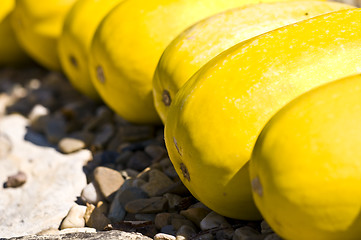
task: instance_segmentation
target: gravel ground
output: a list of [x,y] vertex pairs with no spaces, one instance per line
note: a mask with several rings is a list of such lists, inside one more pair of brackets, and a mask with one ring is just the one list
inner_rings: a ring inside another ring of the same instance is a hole
[[[112,230],[140,233],[145,237],[156,239],[280,239],[264,221],[250,222],[227,218],[212,211],[194,198],[183,185],[177,175],[168,157],[163,138],[163,126],[135,125],[126,122],[102,103],[92,101],[78,93],[61,74],[44,70],[36,65],[25,69],[0,68],[0,118],[19,113],[28,120],[30,130],[42,136],[57,151],[65,155],[86,149],[90,150],[92,157],[83,167],[87,182],[74,204],[56,228],[44,229],[36,234],[40,236],[52,234],[57,235],[72,232],[101,232]],[[10,188],[21,188],[27,181],[26,173],[20,172],[11,176],[3,185],[3,192]],[[0,147],[0,153],[7,151]]]

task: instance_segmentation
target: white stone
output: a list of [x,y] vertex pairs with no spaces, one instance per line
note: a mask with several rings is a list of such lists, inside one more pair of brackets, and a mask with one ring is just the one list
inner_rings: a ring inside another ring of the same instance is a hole
[[213,228],[218,227],[222,224],[226,226],[226,225],[230,225],[229,224],[224,217],[220,215],[215,212],[212,211],[200,222],[200,226],[201,230],[207,230]]
[[30,122],[35,121],[40,117],[45,116],[49,114],[49,110],[45,107],[39,104],[35,105],[31,111],[28,116]]
[[99,201],[103,200],[102,194],[100,192],[96,187],[94,183],[95,182],[91,182],[82,190],[81,195],[81,199],[85,202],[90,203],[96,205]]
[[0,129],[10,138],[12,145],[12,149],[8,156],[0,161],[0,183],[6,182],[7,176],[17,173],[19,171],[23,171],[28,177],[27,182],[22,186],[18,188],[9,188],[1,190],[0,199],[0,236],[6,238],[38,233],[46,229],[53,228],[57,229],[71,207],[80,195],[81,191],[86,185],[86,176],[83,171],[84,164],[92,158],[91,152],[87,150],[82,150],[72,154],[63,155],[50,145],[45,145],[45,140],[40,141],[43,145],[35,145],[31,135],[29,136],[26,128],[28,124],[27,120],[23,117],[17,114],[13,114],[0,119]]
[[85,221],[84,217],[86,210],[87,207],[85,206],[74,204],[76,205],[72,206],[67,215],[63,221],[60,228],[63,230],[63,229],[70,228],[81,228],[85,227]]
[[153,239],[156,240],[176,240],[176,237],[172,235],[163,233],[159,233],[155,235]]

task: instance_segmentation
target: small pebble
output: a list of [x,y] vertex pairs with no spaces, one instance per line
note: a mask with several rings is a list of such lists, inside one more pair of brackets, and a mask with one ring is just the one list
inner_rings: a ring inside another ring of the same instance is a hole
[[192,240],[213,240],[216,238],[210,233],[201,233],[203,234],[199,234],[192,238]]
[[214,228],[221,226],[221,224],[228,225],[226,224],[230,225],[229,224],[225,218],[217,213],[212,211],[200,222],[200,226],[201,230],[206,230]]
[[122,176],[119,171],[114,170],[110,168],[99,166],[94,171],[94,179],[96,187],[99,187],[100,192],[101,192],[106,199],[110,201],[113,199],[116,192],[121,186],[124,182],[124,178]]
[[118,222],[123,221],[126,215],[126,211],[122,205],[121,205],[119,201],[113,200],[111,204],[111,206],[107,216],[112,222]]
[[204,208],[188,208],[188,209],[180,211],[180,214],[184,216],[188,219],[192,221],[197,227],[200,227],[200,223],[210,212],[211,211]]
[[170,193],[166,193],[163,195],[168,201],[168,205],[170,210],[174,210],[178,207],[182,200],[182,199],[183,198],[178,195]]
[[[124,220],[126,213],[126,211],[124,207],[128,202],[138,199],[143,199],[148,198],[148,195],[143,191],[139,188],[130,186],[127,187],[123,185],[117,192],[111,204],[110,209],[108,214],[108,218],[115,222]],[[130,181],[125,181],[128,182]]]
[[86,226],[93,228],[100,231],[104,229],[107,225],[111,223],[110,219],[108,219],[104,213],[106,212],[106,209],[104,209],[104,204],[103,206],[102,202],[99,202],[96,208],[92,211],[90,216],[87,222],[86,221]]
[[84,217],[87,207],[85,206],[79,205],[76,205],[72,206],[67,215],[63,221],[60,227],[60,229],[71,228],[81,228],[85,226],[85,221]]
[[169,177],[173,179],[177,177],[178,177],[178,175],[176,171],[173,166],[168,166],[170,167],[166,167],[164,170],[164,173]]
[[156,228],[159,229],[160,229],[164,226],[166,225],[170,225],[171,223],[171,218],[172,214],[167,212],[164,212],[156,214],[155,220],[154,220]]
[[128,202],[125,206],[126,211],[132,213],[158,213],[167,210],[167,199],[163,197],[151,197],[153,198],[143,199],[139,199]]
[[127,163],[126,167],[129,168],[133,169],[137,171],[141,171],[148,167],[151,163],[151,161],[150,157],[146,155],[143,151],[136,151],[129,159]]
[[152,159],[154,161],[155,161],[159,160],[166,155],[166,149],[164,147],[156,145],[151,145],[153,144],[149,145],[144,149],[145,153],[149,155]]
[[97,189],[94,183],[95,182],[91,182],[82,190],[81,195],[81,199],[85,202],[90,203],[96,205],[99,201],[103,200],[103,196],[100,191],[101,190]]
[[178,230],[176,234],[176,240],[188,240],[192,237],[196,235],[196,231],[195,228],[188,225],[182,225]]
[[261,233],[264,234],[269,234],[274,232],[273,230],[265,220],[264,219],[261,223]]
[[102,125],[98,132],[96,134],[93,143],[94,146],[97,147],[102,148],[103,144],[104,145],[110,140],[114,133],[114,127],[111,123],[107,123],[107,124]]
[[220,227],[221,229],[217,231],[216,232],[216,239],[219,240],[232,240],[235,231],[234,230],[231,226],[227,224],[228,225],[221,225]]
[[88,224],[88,222],[92,213],[96,207],[95,205],[88,203],[86,203],[86,210],[84,215],[84,219],[87,226]]
[[[125,179],[135,178],[139,173],[139,172],[133,169],[127,169],[120,171],[122,175]],[[145,184],[145,181],[144,182]]]
[[176,237],[172,235],[163,233],[157,233],[154,237],[153,239],[156,240],[176,240]]
[[124,151],[122,152],[121,152],[119,156],[115,160],[117,164],[120,164],[125,166],[131,157],[132,157],[133,153],[132,151]]
[[84,127],[84,130],[90,131],[93,130],[99,126],[103,125],[104,123],[111,122],[112,120],[113,113],[112,112],[108,107],[104,106],[100,106],[97,110],[96,115],[89,121],[88,121]]
[[66,137],[62,139],[61,139],[59,143],[58,144],[59,149],[61,152],[66,154],[75,152],[84,148],[85,148],[86,145],[84,141],[78,139]]
[[26,183],[27,178],[26,174],[24,172],[20,171],[14,175],[10,176],[8,176],[7,180],[4,185],[5,188],[16,188],[21,186]]
[[30,123],[31,124],[36,121],[41,117],[45,116],[49,114],[49,110],[45,107],[43,105],[37,104],[32,108],[32,109],[28,116]]
[[263,239],[263,237],[259,232],[252,228],[248,226],[244,226],[235,230],[232,240],[259,240]]
[[66,135],[66,131],[67,125],[65,120],[61,115],[57,115],[48,119],[45,126],[45,132],[47,140],[51,143],[56,144]]
[[[181,226],[185,226],[186,225],[191,227],[195,229],[196,228],[194,224],[189,220],[184,217],[182,218],[172,217],[171,222],[171,223],[175,230],[179,230]],[[181,216],[180,214],[179,216]]]
[[148,172],[149,180],[149,181],[141,187],[143,191],[145,191],[148,195],[152,197],[155,196],[159,196],[159,193],[162,193],[162,190],[167,188],[173,184],[174,182],[169,178],[162,172],[158,170],[154,169],[153,169]]

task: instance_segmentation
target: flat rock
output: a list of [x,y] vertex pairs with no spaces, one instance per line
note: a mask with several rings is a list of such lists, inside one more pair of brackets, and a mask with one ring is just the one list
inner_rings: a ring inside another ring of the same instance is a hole
[[[87,150],[82,150],[72,154],[64,155],[55,150],[55,148],[44,139],[41,140],[42,146],[33,144],[39,140],[32,142],[31,136],[26,137],[28,121],[20,115],[13,114],[0,119],[0,128],[3,133],[7,135],[12,145],[11,151],[0,160],[0,180],[2,184],[6,182],[7,177],[15,174],[20,171],[24,172],[27,176],[27,180],[25,184],[17,188],[4,188],[0,189],[0,232],[0,237],[15,237],[28,234],[34,234],[43,230],[51,228],[58,228],[62,220],[74,203],[80,194],[82,189],[86,186],[86,177],[82,169],[84,164],[91,159],[91,152]],[[35,137],[39,138],[40,134]]]
[[62,153],[70,153],[75,152],[81,149],[85,148],[86,145],[85,142],[79,139],[67,137],[61,139],[58,145],[59,148]]
[[96,186],[98,186],[100,191],[107,200],[111,200],[113,199],[116,192],[121,186],[124,182],[124,178],[122,176],[120,172],[110,168],[99,166],[94,171],[94,178]]
[[152,197],[157,196],[160,191],[161,193],[163,189],[166,189],[174,183],[169,177],[162,172],[156,169],[153,169],[149,171],[149,181],[141,187],[143,191],[145,191],[148,195]]
[[220,215],[217,213],[212,211],[200,222],[200,226],[201,230],[207,230],[213,228],[219,227],[222,225],[229,225],[224,216]]
[[44,236],[30,235],[21,237],[11,238],[8,240],[66,240],[64,239],[71,240],[83,239],[92,240],[100,240],[98,239],[107,240],[117,240],[121,239],[128,240],[152,240],[152,238],[150,238],[139,233],[134,233],[115,230],[111,231],[102,231],[94,233],[84,232],[79,232],[57,235],[50,235]]

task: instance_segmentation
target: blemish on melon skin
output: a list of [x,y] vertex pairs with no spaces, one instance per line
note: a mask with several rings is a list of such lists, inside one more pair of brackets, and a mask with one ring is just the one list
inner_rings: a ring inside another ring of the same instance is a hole
[[171,97],[169,91],[165,90],[162,92],[162,102],[163,102],[165,106],[170,106],[171,102]]
[[76,58],[72,55],[70,55],[69,58],[69,60],[72,66],[75,66],[73,67],[78,68],[78,62]]
[[253,178],[251,182],[252,190],[261,197],[263,196],[263,189],[262,185],[258,176],[254,178]]
[[104,84],[106,79],[105,78],[103,69],[99,64],[96,68],[96,74],[97,78],[100,82]]
[[175,137],[173,137],[173,141],[178,153],[179,153],[180,156],[182,156],[182,154],[181,150],[178,145],[177,140],[176,141]]
[[190,176],[189,172],[187,168],[184,164],[185,163],[180,163],[180,169],[182,173],[183,177],[189,181],[191,180],[190,177]]

